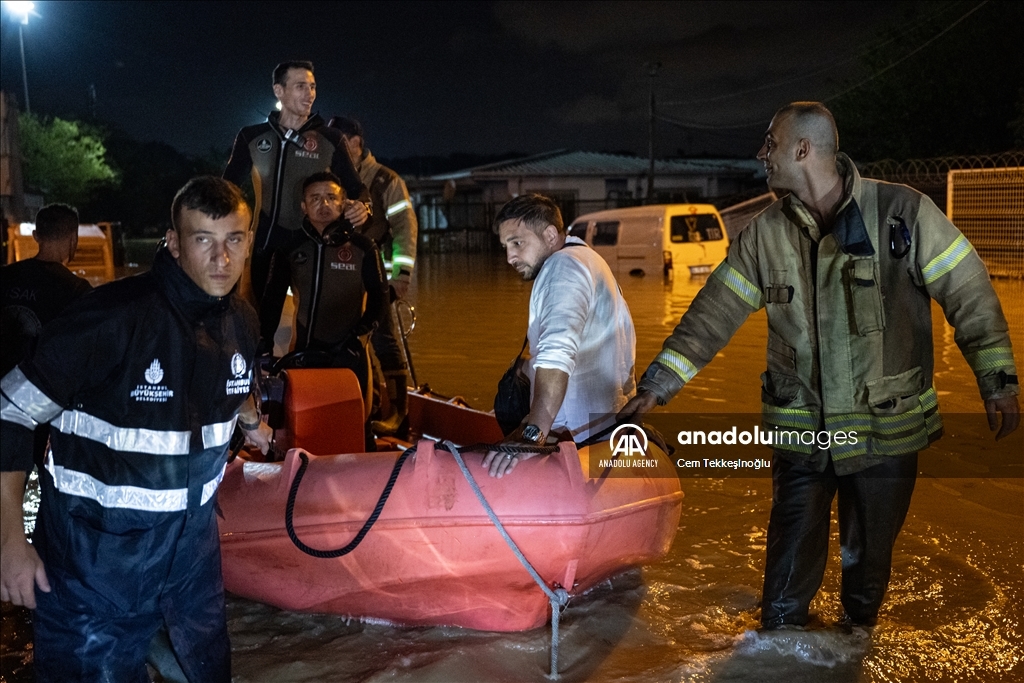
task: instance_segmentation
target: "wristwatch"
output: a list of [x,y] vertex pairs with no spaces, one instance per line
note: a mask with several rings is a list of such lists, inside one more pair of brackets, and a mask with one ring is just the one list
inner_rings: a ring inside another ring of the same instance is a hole
[[539,445],[545,443],[546,435],[539,427],[533,424],[527,424],[522,431],[522,437],[524,441]]

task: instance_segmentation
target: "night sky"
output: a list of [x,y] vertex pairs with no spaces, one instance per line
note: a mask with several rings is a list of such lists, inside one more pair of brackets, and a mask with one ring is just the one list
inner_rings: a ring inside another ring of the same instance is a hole
[[[456,152],[495,154],[510,150],[531,153],[561,148],[647,154],[647,79],[645,62],[662,62],[656,86],[662,114],[704,127],[747,125],[743,128],[684,130],[660,123],[657,153],[752,156],[774,109],[793,99],[826,99],[863,75],[860,56],[876,46],[879,31],[896,20],[896,2],[494,3],[40,2],[24,33],[32,111],[82,119],[90,115],[89,85],[95,84],[97,118],[115,123],[137,139],[163,141],[186,153],[226,152],[239,127],[261,121],[274,105],[270,73],[284,59],[312,59],[320,93],[314,109],[323,115],[350,114],[364,121],[370,146],[378,156],[446,155]],[[2,88],[22,96],[16,20],[4,11],[2,30]]]

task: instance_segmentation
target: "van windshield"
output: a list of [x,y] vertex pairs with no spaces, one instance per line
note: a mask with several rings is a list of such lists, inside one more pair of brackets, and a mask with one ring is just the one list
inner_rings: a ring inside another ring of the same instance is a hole
[[670,227],[671,233],[671,242],[676,243],[711,241],[723,239],[723,232],[721,224],[715,214],[705,214],[680,215],[671,217]]
[[581,221],[572,225],[569,229],[568,234],[582,240],[586,240],[586,234],[588,223],[588,221]]

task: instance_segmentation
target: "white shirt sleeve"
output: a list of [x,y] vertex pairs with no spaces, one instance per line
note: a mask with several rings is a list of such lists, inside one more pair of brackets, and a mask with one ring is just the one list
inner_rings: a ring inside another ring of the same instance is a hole
[[533,355],[533,368],[557,369],[571,375],[575,369],[577,354],[582,344],[583,333],[594,296],[595,286],[592,275],[587,267],[579,261],[564,254],[558,253],[549,258],[535,284],[535,288],[530,307],[530,329],[536,333],[531,340],[531,351]]

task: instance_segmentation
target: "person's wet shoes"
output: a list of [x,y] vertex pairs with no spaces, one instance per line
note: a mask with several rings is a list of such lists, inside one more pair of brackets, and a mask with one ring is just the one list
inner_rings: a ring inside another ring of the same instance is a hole
[[836,623],[836,627],[844,633],[851,634],[858,630],[870,632],[877,623],[877,617],[873,618],[860,620],[852,618],[849,614],[843,613],[840,618]]

